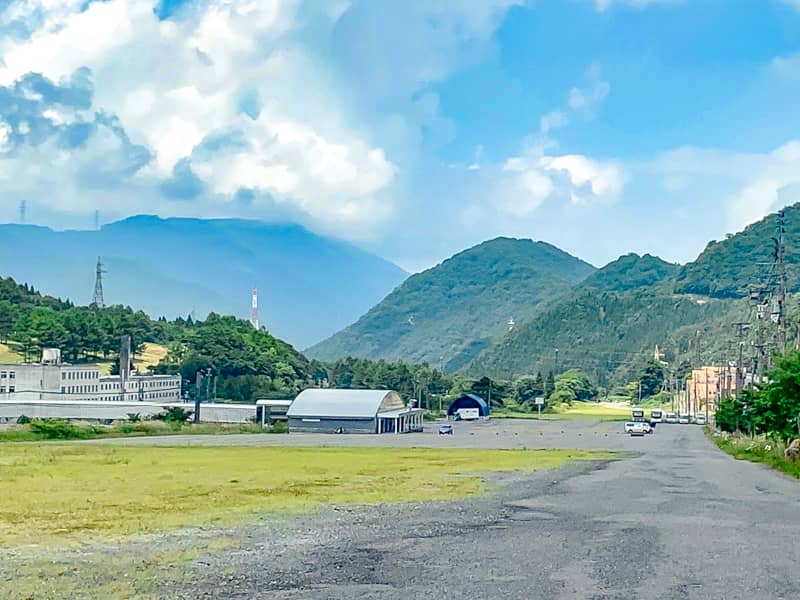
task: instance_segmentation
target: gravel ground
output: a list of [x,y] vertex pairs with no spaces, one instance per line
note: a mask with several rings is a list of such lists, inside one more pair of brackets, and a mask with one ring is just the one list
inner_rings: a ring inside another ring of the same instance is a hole
[[[476,446],[489,445],[497,430],[535,441],[543,427],[548,441],[564,439],[565,447],[635,450],[639,453],[613,461],[575,463],[554,471],[497,477],[498,492],[487,497],[454,502],[351,508],[329,508],[318,514],[279,521],[242,531],[235,547],[220,552],[191,565],[190,584],[165,586],[161,595],[172,598],[264,598],[287,599],[419,598],[622,599],[800,599],[799,483],[752,463],[738,462],[718,451],[696,426],[660,426],[657,434],[643,439],[617,435],[619,423],[514,423],[472,427]],[[411,436],[390,436],[405,445]],[[459,435],[443,443],[461,444]],[[439,444],[437,438],[418,438]]]
[[346,434],[341,435],[296,433],[290,434],[183,435],[149,437],[115,438],[85,442],[117,445],[212,446],[331,446],[354,447],[422,447],[465,448],[539,448],[637,450],[643,445],[641,440],[623,434],[623,422],[604,422],[592,420],[547,420],[496,419],[482,422],[459,422],[454,424],[455,435],[437,435],[439,423],[425,423],[425,431],[421,433],[370,435]]

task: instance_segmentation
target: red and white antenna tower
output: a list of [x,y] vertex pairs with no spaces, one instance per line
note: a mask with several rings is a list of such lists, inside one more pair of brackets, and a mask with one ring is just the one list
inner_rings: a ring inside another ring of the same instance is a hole
[[250,322],[255,329],[259,331],[260,327],[258,312],[258,293],[257,288],[253,288],[252,295],[251,311]]

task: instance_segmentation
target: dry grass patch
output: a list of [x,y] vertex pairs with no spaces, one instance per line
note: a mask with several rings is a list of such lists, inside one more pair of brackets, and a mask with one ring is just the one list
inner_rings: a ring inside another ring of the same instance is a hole
[[24,357],[20,354],[11,349],[7,344],[0,343],[0,363],[11,364],[15,364],[22,363]]
[[495,471],[534,470],[558,467],[568,461],[605,457],[609,454],[559,450],[453,450],[357,448],[153,447],[119,447],[85,444],[0,444],[0,488],[4,492],[0,511],[0,546],[109,539],[141,533],[204,525],[235,524],[258,512],[302,512],[327,503],[369,503],[442,500],[468,496],[485,490],[485,483],[478,473]]

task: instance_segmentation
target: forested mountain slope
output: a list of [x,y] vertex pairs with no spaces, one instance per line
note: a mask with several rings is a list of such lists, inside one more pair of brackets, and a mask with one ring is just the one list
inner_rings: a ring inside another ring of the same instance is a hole
[[347,356],[424,361],[438,367],[442,362],[446,371],[454,371],[469,363],[478,353],[508,329],[510,318],[520,323],[531,319],[544,303],[557,297],[595,271],[594,267],[547,243],[498,237],[463,252],[424,272],[414,275],[351,326],[308,350],[309,355],[321,359],[333,359]]
[[[746,298],[750,285],[765,283],[770,264],[774,258],[774,245],[771,240],[776,234],[776,216],[772,214],[725,240],[711,242],[696,260],[682,267],[676,277],[675,288],[676,293],[689,293],[721,298]],[[786,231],[785,235],[788,288],[794,292],[800,291],[800,203],[785,208]]]

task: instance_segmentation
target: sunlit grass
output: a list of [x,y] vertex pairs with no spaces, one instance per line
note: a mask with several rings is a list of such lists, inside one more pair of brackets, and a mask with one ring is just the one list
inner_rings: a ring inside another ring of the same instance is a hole
[[[165,357],[168,352],[168,348],[159,344],[149,343],[144,343],[142,351],[134,356],[134,365],[136,369],[142,372],[146,372],[149,367],[154,367]],[[107,375],[111,372],[112,362],[108,361],[101,361],[97,363],[99,367],[101,375]]]
[[0,546],[107,539],[153,531],[163,531],[190,526],[237,523],[256,513],[293,513],[312,510],[325,503],[368,503],[443,500],[477,494],[485,489],[485,481],[477,474],[490,471],[533,470],[557,467],[570,460],[597,458],[608,455],[577,451],[553,450],[450,450],[355,448],[276,448],[212,447],[196,448],[114,447],[97,445],[7,444],[0,446],[0,488],[3,498],[0,508]]
[[725,435],[720,437],[711,437],[716,445],[721,449],[739,460],[746,460],[765,464],[773,468],[784,472],[800,480],[800,463],[791,461],[785,458],[784,453],[786,446],[782,442],[761,437],[754,439],[746,437]]
[[17,364],[23,362],[23,356],[13,350],[6,344],[0,343],[0,363],[11,364]]
[[576,420],[587,419],[605,421],[623,421],[631,419],[631,410],[629,406],[616,407],[590,402],[574,402],[570,405],[561,405],[554,407],[549,411],[539,415],[535,412],[527,412],[492,410],[492,417],[507,418],[540,419],[549,420],[574,419]]

